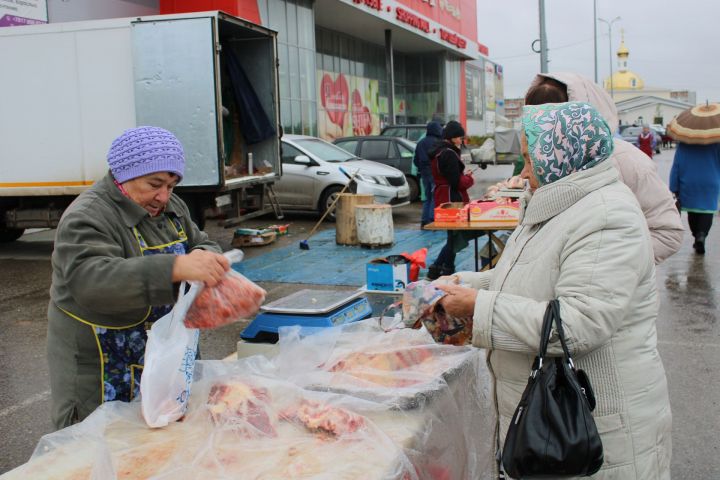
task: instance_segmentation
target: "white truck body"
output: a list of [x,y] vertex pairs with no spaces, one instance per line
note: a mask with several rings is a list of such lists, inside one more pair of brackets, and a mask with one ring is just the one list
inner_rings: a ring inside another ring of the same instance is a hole
[[[240,145],[244,159],[251,153],[255,165],[264,165],[263,174],[253,174],[252,166],[244,175],[228,176],[226,167],[229,153],[225,151],[222,113],[223,109],[221,55],[222,49],[232,49],[240,60],[265,112],[275,127],[279,122],[276,32],[217,11],[26,26],[0,29],[0,90],[3,94],[0,109],[0,229],[55,225],[63,208],[76,196],[107,173],[106,157],[111,141],[126,129],[141,125],[160,126],[173,132],[185,147],[186,173],[180,187],[191,196],[202,197],[204,207],[218,194],[272,184],[281,174],[279,135],[252,145]],[[46,214],[48,221],[39,220]]]

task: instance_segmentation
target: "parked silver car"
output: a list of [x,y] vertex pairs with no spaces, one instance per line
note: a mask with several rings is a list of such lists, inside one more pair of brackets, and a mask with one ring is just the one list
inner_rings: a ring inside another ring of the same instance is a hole
[[[282,208],[288,210],[315,210],[322,214],[330,205],[339,192],[349,181],[349,176],[356,172],[355,178],[357,193],[374,194],[376,203],[383,203],[399,206],[408,204],[410,193],[405,177],[401,171],[395,168],[375,162],[360,159],[347,151],[316,137],[297,135],[283,135],[282,140],[282,156],[283,172],[281,178],[275,185],[275,192]],[[341,168],[348,174],[342,173]]]

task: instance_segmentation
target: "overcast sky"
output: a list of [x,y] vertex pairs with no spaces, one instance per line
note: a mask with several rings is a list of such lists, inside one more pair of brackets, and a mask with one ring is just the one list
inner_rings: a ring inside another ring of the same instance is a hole
[[[616,52],[620,42],[620,29],[624,27],[626,44],[630,52],[629,67],[645,81],[645,87],[693,90],[697,92],[697,102],[720,100],[720,2],[716,0],[597,0],[597,16],[609,21],[619,15],[621,19],[613,24],[612,55],[613,71],[617,70]],[[523,97],[531,79],[540,69],[540,55],[532,52],[530,47],[533,40],[539,37],[538,0],[478,0],[478,40],[490,48],[490,59],[504,66],[505,80],[504,92],[506,98]],[[594,78],[593,28],[593,0],[545,0],[549,71],[572,71]],[[601,83],[609,74],[608,30],[606,24],[598,21],[598,78]]]

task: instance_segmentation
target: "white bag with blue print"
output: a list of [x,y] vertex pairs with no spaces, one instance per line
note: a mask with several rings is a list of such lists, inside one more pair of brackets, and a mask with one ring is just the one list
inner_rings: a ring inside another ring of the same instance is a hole
[[192,383],[200,330],[186,328],[183,322],[184,318],[198,291],[198,285],[193,285],[186,294],[186,285],[183,281],[179,289],[178,299],[171,312],[154,323],[148,334],[145,353],[144,364],[140,386],[142,413],[147,425],[154,428],[163,427],[183,417],[186,411]]

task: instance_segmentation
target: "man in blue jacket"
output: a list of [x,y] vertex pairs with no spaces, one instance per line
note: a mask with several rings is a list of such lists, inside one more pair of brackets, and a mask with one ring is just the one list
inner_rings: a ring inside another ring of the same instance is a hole
[[423,204],[421,220],[421,226],[431,223],[434,218],[434,206],[433,195],[434,183],[431,170],[431,159],[429,156],[429,152],[434,150],[435,146],[442,141],[442,125],[436,121],[432,121],[427,124],[427,129],[426,136],[417,143],[413,160],[414,165],[416,166],[420,175],[425,197]]

